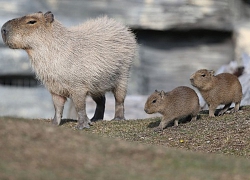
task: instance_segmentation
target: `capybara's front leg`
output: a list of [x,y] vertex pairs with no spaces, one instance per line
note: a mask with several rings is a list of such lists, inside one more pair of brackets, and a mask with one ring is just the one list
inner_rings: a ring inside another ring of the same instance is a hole
[[56,125],[60,125],[61,119],[62,118],[64,105],[66,101],[66,98],[62,96],[52,93],[51,92],[53,102],[54,104],[55,113],[54,117],[52,121],[52,124]]
[[163,117],[162,118],[162,119],[158,127],[154,128],[154,131],[163,131],[164,128],[168,125],[169,121]]
[[210,103],[209,108],[209,117],[215,117],[215,115],[214,115],[217,105],[211,105]]
[[78,117],[78,125],[75,127],[80,130],[81,130],[85,128],[90,128],[89,124],[91,124],[91,122],[88,118],[86,112],[86,93],[81,93],[83,94],[73,94],[72,97],[73,102],[75,105],[76,110]]
[[90,125],[91,123],[87,116],[85,111],[83,110],[81,110],[77,112],[78,116],[78,125],[75,127],[80,130],[87,128],[90,128]]

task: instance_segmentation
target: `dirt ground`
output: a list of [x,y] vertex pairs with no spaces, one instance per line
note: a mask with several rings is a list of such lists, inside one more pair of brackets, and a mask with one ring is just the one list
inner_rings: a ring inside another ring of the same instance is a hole
[[64,119],[61,126],[52,126],[49,120],[42,119],[30,120],[18,118],[4,117],[0,117],[0,179],[89,179],[167,179],[200,179],[218,179],[222,180],[233,179],[237,180],[250,179],[250,164],[249,160],[250,156],[250,107],[243,107],[240,112],[233,114],[227,114],[223,116],[214,118],[208,118],[207,112],[201,112],[197,121],[191,122],[187,121],[182,123],[177,127],[171,125],[161,132],[156,132],[152,129],[160,124],[160,118],[143,119],[139,120],[109,121],[101,121],[97,122],[89,129],[81,131],[75,129],[76,121],[74,120]]
[[[160,117],[157,118],[145,119],[135,121],[131,120],[127,121],[100,121],[94,124],[94,126],[87,130],[89,133],[93,133],[104,136],[119,138],[131,141],[135,141],[148,144],[159,145],[166,147],[171,147],[194,151],[210,153],[215,153],[228,155],[241,156],[248,158],[250,158],[250,106],[243,106],[240,111],[234,114],[226,114],[222,116],[211,118],[208,117],[208,111],[202,111],[199,115],[198,121],[192,122],[182,122],[177,128],[171,125],[161,132],[154,132],[153,128],[157,126],[160,122]],[[76,121],[65,120],[62,126],[75,129]]]

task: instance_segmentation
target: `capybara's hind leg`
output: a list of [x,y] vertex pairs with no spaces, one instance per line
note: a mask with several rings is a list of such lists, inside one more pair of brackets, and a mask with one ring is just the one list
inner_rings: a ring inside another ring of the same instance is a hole
[[222,115],[228,110],[231,105],[231,103],[229,103],[225,105],[221,111],[220,109],[220,113],[219,111],[218,116]]
[[102,120],[104,116],[105,106],[106,99],[104,94],[103,96],[95,97],[95,96],[91,98],[96,102],[96,108],[95,113],[91,120],[91,121],[95,121]]
[[191,116],[191,121],[196,121],[197,119],[197,115],[191,115],[192,117]]
[[56,95],[58,94],[51,93],[53,102],[54,103],[55,113],[54,117],[52,121],[52,124],[56,125],[60,125],[61,120],[63,112],[64,105],[66,101],[66,98],[62,96]]
[[238,111],[239,111],[240,105],[239,101],[238,103],[235,103],[235,107],[232,109],[231,109],[230,113],[234,113]]
[[124,114],[124,102],[126,94],[126,90],[117,88],[112,92],[114,93],[115,101],[115,115],[113,120],[120,120],[125,119]]

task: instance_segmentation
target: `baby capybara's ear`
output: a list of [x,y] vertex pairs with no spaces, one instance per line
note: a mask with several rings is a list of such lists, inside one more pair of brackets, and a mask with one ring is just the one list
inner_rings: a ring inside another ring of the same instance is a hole
[[45,13],[44,16],[47,23],[52,23],[54,20],[54,16],[52,12],[50,11],[49,11]]
[[160,92],[161,98],[163,98],[165,94],[165,92],[163,90]]
[[210,76],[214,76],[214,72],[215,73],[213,70],[209,70],[209,72]]

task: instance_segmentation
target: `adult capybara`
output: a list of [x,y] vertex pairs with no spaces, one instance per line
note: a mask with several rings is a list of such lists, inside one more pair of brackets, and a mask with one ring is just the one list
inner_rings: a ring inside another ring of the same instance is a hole
[[235,103],[235,107],[230,111],[231,113],[236,112],[239,110],[240,104],[242,97],[242,87],[238,79],[235,75],[228,73],[222,73],[215,76],[213,70],[202,69],[197,71],[190,77],[191,84],[199,90],[202,96],[208,105],[209,107],[209,114],[210,118],[215,116],[214,114],[217,107],[222,104],[225,105],[218,115],[222,115],[228,110],[232,103]]
[[178,126],[178,120],[187,116],[191,115],[192,119],[192,120],[196,120],[198,114],[200,109],[199,100],[198,96],[194,90],[188,87],[184,86],[181,86],[176,88],[169,92],[163,92],[165,91],[158,92],[157,90],[152,94],[150,95],[145,104],[144,111],[149,114],[155,113],[159,113],[163,115],[160,125],[154,130],[162,130],[167,126],[170,121],[174,121],[175,126]]
[[137,45],[135,37],[128,28],[112,19],[106,17],[102,17],[88,21],[78,26],[67,28],[55,19],[53,14],[49,11],[44,14],[40,12],[28,15],[8,21],[2,27],[1,31],[3,39],[6,45],[13,49],[23,49],[28,53],[32,66],[35,71],[37,76],[51,93],[55,109],[55,115],[52,123],[59,125],[62,117],[64,104],[67,98],[71,98],[75,106],[78,116],[78,129],[89,128],[90,121],[87,116],[85,108],[86,104],[85,100],[87,95],[91,96],[97,105],[93,120],[102,119],[105,107],[105,93],[109,91],[113,92],[115,99],[115,114],[114,119],[124,119],[124,101],[126,94],[129,72],[133,60],[137,55]]

